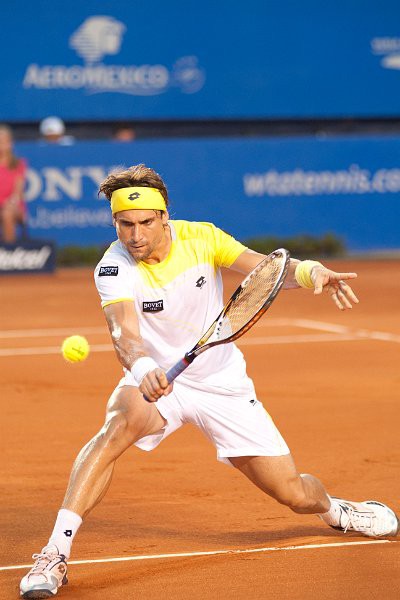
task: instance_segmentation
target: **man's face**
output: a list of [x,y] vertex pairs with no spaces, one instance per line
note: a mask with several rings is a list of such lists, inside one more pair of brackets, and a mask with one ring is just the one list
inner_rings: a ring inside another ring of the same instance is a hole
[[164,212],[160,214],[160,211],[148,210],[127,210],[119,212],[114,215],[114,223],[118,237],[121,242],[127,249],[133,258],[138,261],[143,261],[156,255],[158,251],[163,249],[166,242],[166,237],[165,226],[168,220],[168,213]]

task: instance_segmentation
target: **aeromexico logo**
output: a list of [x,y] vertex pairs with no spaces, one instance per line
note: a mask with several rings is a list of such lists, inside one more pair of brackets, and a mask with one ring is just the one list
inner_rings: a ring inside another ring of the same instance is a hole
[[[149,64],[106,64],[102,62],[105,57],[119,55],[123,45],[124,37],[128,30],[127,25],[111,16],[95,15],[87,18],[69,37],[69,47],[83,59],[84,65],[77,64],[65,65],[58,63],[53,65],[32,63],[27,66],[22,85],[27,89],[58,89],[83,90],[91,94],[109,92],[147,96],[162,94],[174,87],[187,94],[197,93],[203,86],[205,81],[205,72],[199,65],[197,56],[188,56],[180,57],[170,66],[161,63]],[[128,49],[127,56],[131,57],[132,49]],[[144,57],[146,50],[142,48]]]
[[371,50],[373,54],[381,57],[380,62],[381,66],[386,69],[400,70],[400,36],[386,36],[384,37],[376,37],[371,40]]

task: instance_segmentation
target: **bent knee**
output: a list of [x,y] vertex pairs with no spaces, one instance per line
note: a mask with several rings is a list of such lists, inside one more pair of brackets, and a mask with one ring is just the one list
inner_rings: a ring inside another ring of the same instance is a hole
[[99,434],[103,440],[104,444],[112,446],[121,444],[127,446],[131,445],[143,437],[160,430],[165,425],[166,421],[154,406],[145,404],[141,407],[136,407],[136,410],[123,404],[121,407],[109,407],[107,413],[106,421]]
[[275,499],[280,503],[286,506],[295,512],[301,513],[310,509],[312,503],[305,492],[300,476],[298,479],[289,481],[274,494]]
[[98,435],[99,441],[103,446],[112,448],[122,446],[126,447],[136,441],[135,435],[136,435],[135,429],[125,413],[117,411],[109,416]]
[[144,400],[142,395],[137,388],[130,386],[125,386],[121,388],[116,388],[110,398],[107,407],[106,426],[110,429],[110,433],[114,430],[123,431],[130,437],[132,443],[145,436],[160,430],[166,424],[166,420],[162,417],[154,403],[149,403]]

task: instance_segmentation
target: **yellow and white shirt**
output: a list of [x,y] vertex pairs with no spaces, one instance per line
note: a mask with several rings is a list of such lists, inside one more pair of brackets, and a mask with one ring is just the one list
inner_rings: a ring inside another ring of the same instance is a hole
[[[113,242],[95,269],[95,282],[100,295],[103,307],[116,302],[130,300],[134,302],[139,321],[140,331],[148,354],[164,369],[168,370],[192,348],[216,318],[223,306],[221,267],[230,267],[246,247],[210,223],[169,221],[172,237],[171,251],[165,261],[150,265],[142,261],[136,262],[120,241]],[[226,393],[249,393],[249,381],[243,356],[234,343],[220,345],[208,350],[198,357],[180,376],[181,381],[192,387],[217,392],[219,387]]]

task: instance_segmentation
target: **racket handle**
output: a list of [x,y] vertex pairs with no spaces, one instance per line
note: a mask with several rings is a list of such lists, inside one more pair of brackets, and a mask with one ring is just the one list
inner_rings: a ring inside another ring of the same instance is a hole
[[191,362],[186,359],[186,357],[185,357],[179,361],[172,367],[166,373],[166,375],[168,383],[172,383],[178,376],[180,374],[188,367]]
[[[184,358],[179,361],[172,367],[166,373],[166,375],[168,383],[172,383],[176,378],[180,374],[188,367],[191,362],[184,357]],[[148,402],[150,402],[150,400],[144,395],[143,394],[144,399]]]

